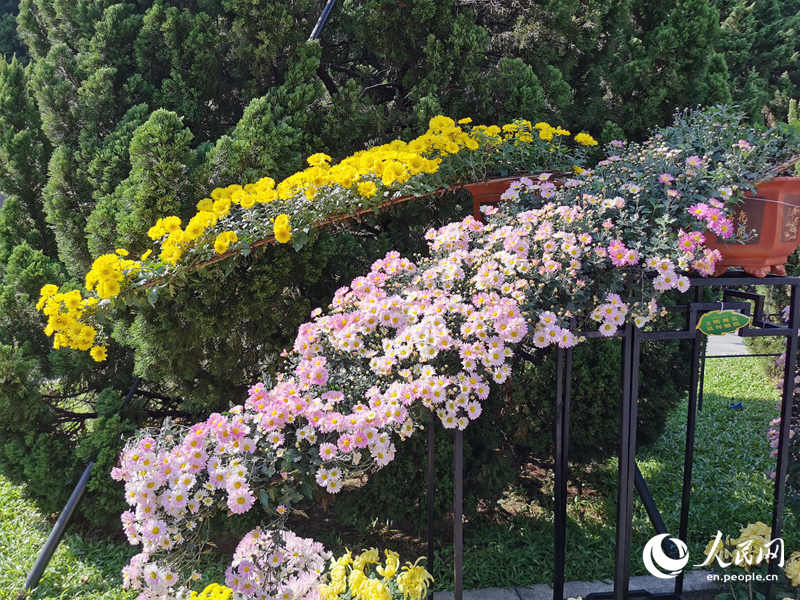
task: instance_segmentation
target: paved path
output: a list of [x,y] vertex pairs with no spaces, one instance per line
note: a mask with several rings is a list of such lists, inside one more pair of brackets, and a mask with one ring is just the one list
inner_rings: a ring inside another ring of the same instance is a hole
[[743,354],[750,354],[750,348],[744,344],[744,338],[732,333],[718,336],[708,336],[708,340],[706,353],[707,357],[718,355]]
[[[529,587],[503,588],[491,588],[479,590],[464,590],[463,600],[553,600],[552,588],[548,585],[540,584]],[[694,570],[686,573],[684,580],[684,597],[696,600],[711,600],[721,590],[721,584],[708,580],[708,571]],[[613,592],[613,582],[610,580],[588,582],[574,581],[565,583],[565,598],[583,597],[592,592]],[[674,579],[661,579],[650,576],[635,576],[630,579],[629,590],[646,590],[652,593],[671,593],[674,589]],[[433,594],[434,600],[452,600],[455,595],[451,592],[437,592]]]

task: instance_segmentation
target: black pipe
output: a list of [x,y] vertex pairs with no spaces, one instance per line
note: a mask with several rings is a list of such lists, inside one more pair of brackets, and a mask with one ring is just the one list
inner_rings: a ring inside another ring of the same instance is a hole
[[327,20],[334,5],[336,0],[327,0],[326,4],[322,12],[319,17],[317,22],[309,37],[309,41],[317,40]]
[[[780,426],[775,480],[771,534],[772,539],[777,539],[781,537],[784,517],[786,484],[788,464],[791,459],[789,452],[790,427],[792,419],[792,407],[794,400],[794,382],[797,363],[798,341],[798,334],[800,330],[800,285],[794,283],[791,289],[789,327],[791,332],[786,341],[786,350],[781,407],[781,422]],[[771,580],[768,585],[766,599],[774,600],[776,596],[775,580]],[[769,560],[768,573],[776,576],[778,566],[777,561]]]
[[553,600],[563,600],[564,594],[565,569],[566,557],[566,515],[568,463],[568,427],[569,423],[568,410],[566,406],[569,402],[569,384],[571,377],[571,350],[564,350],[559,348],[556,352],[557,359],[556,373],[555,425],[553,434],[554,448],[554,560],[553,585]]
[[700,358],[699,371],[699,386],[697,402],[697,410],[698,412],[702,411],[704,392],[704,377],[706,361],[707,358],[714,358],[714,356],[710,357],[706,356],[707,344],[707,339],[704,345],[700,339],[702,345]]
[[656,533],[661,534],[667,533],[666,526],[643,476],[637,464],[635,464],[634,481],[635,487]]
[[[634,463],[634,484],[653,527],[657,534],[661,534],[668,533],[666,526],[656,504],[637,463]],[[663,543],[667,556],[674,559],[680,558],[677,546],[670,540],[665,540]]]
[[454,600],[463,600],[463,562],[464,550],[463,527],[463,431],[457,428],[454,432],[453,470],[454,484],[454,534],[453,538],[454,548]]
[[27,578],[23,589],[19,595],[20,599],[25,598],[32,589],[36,587],[56,548],[71,517],[81,498],[90,478],[92,469],[95,463],[91,460],[84,470],[82,475],[60,515],[44,546],[38,556],[33,568]]
[[[52,530],[44,546],[37,557],[36,561],[25,582],[23,590],[19,593],[18,598],[22,599],[26,598],[32,589],[36,588],[42,575],[59,544],[62,536],[70,520],[82,497],[91,476],[91,472],[97,456],[87,464],[87,465]],[[138,387],[140,380],[137,376],[123,401],[121,409],[127,405]]]
[[433,530],[435,489],[435,416],[431,411],[428,425],[427,452],[426,486],[427,488],[427,541],[428,547],[427,570],[432,574],[434,569],[434,534]]

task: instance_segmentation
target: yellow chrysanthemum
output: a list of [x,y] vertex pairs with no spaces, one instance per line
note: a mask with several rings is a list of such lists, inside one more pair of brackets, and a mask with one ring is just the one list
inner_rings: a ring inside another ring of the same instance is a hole
[[373,196],[377,193],[377,187],[373,181],[363,181],[358,184],[358,192],[361,196],[365,198],[369,198]]
[[55,295],[58,291],[58,286],[51,284],[45,284],[40,290],[40,298],[36,305],[37,310],[41,311],[49,299]]
[[223,197],[219,199],[214,201],[212,207],[212,211],[219,217],[227,215],[230,211],[231,205],[231,201],[230,197]]
[[288,215],[284,213],[276,217],[273,228],[276,241],[280,243],[287,243],[292,237],[290,224]]
[[372,548],[363,552],[353,560],[353,569],[362,570],[368,565],[378,563],[380,559],[377,548]]
[[233,231],[226,231],[219,234],[216,238],[214,245],[215,251],[219,254],[223,254],[229,249],[230,244],[234,243],[239,240],[237,234]]
[[413,564],[409,562],[404,566],[402,571],[396,578],[399,591],[403,594],[403,598],[409,598],[412,600],[419,600],[426,595],[429,584],[433,579],[432,575],[423,567],[416,564],[422,559],[418,558]]
[[329,155],[322,153],[317,153],[312,155],[307,158],[307,162],[310,166],[315,167],[329,167],[332,159]]
[[192,592],[188,600],[229,600],[233,594],[233,590],[225,586],[214,583],[206,587],[201,593]]
[[586,146],[594,146],[599,143],[590,135],[584,132],[580,132],[574,136],[575,141],[580,144]]
[[400,565],[399,554],[390,550],[386,549],[385,552],[386,559],[385,566],[377,566],[376,571],[382,576],[387,579],[391,579],[396,573]]
[[102,346],[93,346],[90,351],[90,354],[94,361],[99,362],[105,361],[107,357],[107,351],[106,347]]

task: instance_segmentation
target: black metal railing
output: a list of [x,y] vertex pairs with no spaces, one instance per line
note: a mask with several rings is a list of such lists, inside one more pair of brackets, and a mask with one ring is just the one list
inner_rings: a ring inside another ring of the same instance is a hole
[[[724,308],[737,310],[754,317],[751,325],[738,331],[741,337],[786,337],[786,354],[782,391],[781,416],[772,515],[772,538],[780,538],[783,527],[787,472],[789,457],[788,449],[800,320],[800,277],[779,276],[753,277],[734,271],[720,277],[690,278],[690,292],[695,298],[687,304],[671,308],[686,312],[686,328],[681,330],[644,331],[628,323],[613,336],[622,341],[622,377],[614,581],[613,592],[588,594],[586,600],[624,600],[639,596],[682,598],[684,581],[683,572],[675,576],[674,592],[657,594],[629,588],[632,533],[632,515],[634,491],[639,493],[656,531],[663,534],[666,530],[655,503],[635,462],[640,351],[643,340],[691,340],[689,389],[678,539],[686,541],[688,533],[697,413],[700,407],[703,369],[706,359],[728,357],[733,355],[706,356],[701,332],[697,330],[698,319],[705,312],[720,309],[721,302],[701,302],[703,288],[722,288]],[[553,600],[563,600],[566,558],[566,516],[571,385],[573,357],[571,349],[557,349],[554,440],[554,547]],[[454,513],[453,527],[455,600],[463,599],[463,432],[457,429],[454,433]],[[756,285],[790,287],[790,313],[787,325],[771,323],[763,314],[764,297],[756,293],[737,289]],[[434,539],[433,534],[433,497],[434,493],[433,452],[433,420],[428,432],[428,569],[433,570]],[[775,600],[774,580],[768,586],[767,600]],[[601,338],[599,331],[581,333],[585,338]],[[769,561],[769,575],[777,573],[777,561]],[[675,548],[666,548],[668,555]]]

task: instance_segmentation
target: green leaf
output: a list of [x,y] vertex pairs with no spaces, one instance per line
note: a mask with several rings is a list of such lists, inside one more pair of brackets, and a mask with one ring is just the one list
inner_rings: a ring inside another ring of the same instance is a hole
[[308,241],[308,234],[302,231],[298,231],[293,234],[291,242],[293,247],[297,251],[301,250]]
[[269,496],[265,489],[260,489],[258,496],[260,501],[262,505],[266,511],[271,511],[272,507]]
[[147,300],[150,305],[154,308],[158,299],[159,293],[159,287],[154,287],[148,291],[147,296]]

